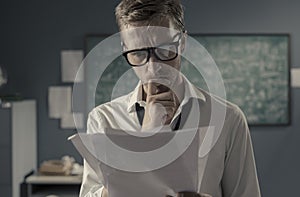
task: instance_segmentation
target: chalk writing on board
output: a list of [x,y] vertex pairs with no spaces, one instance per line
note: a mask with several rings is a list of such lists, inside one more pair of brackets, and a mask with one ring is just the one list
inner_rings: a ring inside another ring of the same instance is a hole
[[[192,37],[201,43],[213,58],[217,65],[222,75],[226,91],[226,99],[236,104],[243,110],[250,125],[270,125],[285,124],[289,123],[289,35],[192,35]],[[91,91],[96,88],[95,98],[87,97],[88,107],[88,111],[96,105],[109,101],[113,98],[123,95],[134,89],[138,81],[132,70],[121,55],[108,66],[97,84],[87,80],[87,90]],[[202,89],[207,90],[206,84],[202,76],[191,63],[182,57],[182,72],[189,80]],[[106,37],[103,36],[91,36],[86,39],[87,53],[98,43]],[[86,70],[87,76],[93,76],[97,74],[92,67],[90,67]],[[125,78],[120,83],[120,77]],[[93,95],[88,92],[87,95]],[[88,79],[94,77],[86,77]]]

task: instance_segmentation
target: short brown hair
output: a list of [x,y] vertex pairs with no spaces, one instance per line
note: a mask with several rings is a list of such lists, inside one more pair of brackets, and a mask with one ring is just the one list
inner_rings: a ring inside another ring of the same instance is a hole
[[169,18],[173,23],[177,30],[184,31],[183,8],[179,0],[122,0],[116,8],[115,11],[116,18],[119,28],[122,29],[128,25],[132,25],[136,23],[141,23],[145,25],[151,25],[151,22],[155,19],[162,19],[165,17]]

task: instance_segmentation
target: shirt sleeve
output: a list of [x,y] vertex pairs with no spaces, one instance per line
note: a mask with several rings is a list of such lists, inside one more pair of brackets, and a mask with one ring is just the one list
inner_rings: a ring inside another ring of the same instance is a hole
[[94,171],[86,161],[84,159],[84,169],[82,183],[79,197],[101,197],[102,195],[103,186],[98,177]]
[[[103,175],[96,174],[96,173],[90,166],[86,160],[84,160],[84,166],[82,182],[79,197],[101,197],[102,195],[103,185],[100,180],[102,179],[98,177]],[[87,133],[89,134],[101,131],[105,126],[105,125],[101,123],[101,119],[99,115],[96,110],[93,110],[89,115],[87,122]]]
[[244,115],[240,109],[239,109],[234,113],[234,117],[232,123],[232,132],[230,137],[230,141],[227,153],[226,152],[225,165],[224,172],[221,184],[222,184],[223,196],[226,197],[259,197],[261,196],[259,187],[254,156],[251,139],[250,132]]

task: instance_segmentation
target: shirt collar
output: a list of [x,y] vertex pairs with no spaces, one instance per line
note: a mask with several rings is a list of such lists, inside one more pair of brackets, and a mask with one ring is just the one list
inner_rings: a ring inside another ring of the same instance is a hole
[[146,103],[146,102],[142,100],[142,84],[140,80],[138,84],[136,87],[133,91],[130,97],[129,96],[129,101],[127,110],[129,113],[135,111],[135,104],[137,103],[141,105],[139,106],[145,107]]
[[[200,100],[204,102],[206,101],[206,99],[200,88],[195,87],[189,80],[184,76],[183,77],[184,84],[185,86],[184,97],[179,107],[180,109],[188,102],[190,98],[195,98]],[[135,111],[135,105],[136,103],[140,104],[140,106],[144,107],[146,106],[146,102],[142,100],[142,85],[141,80],[131,94],[128,105],[127,111],[130,113]]]

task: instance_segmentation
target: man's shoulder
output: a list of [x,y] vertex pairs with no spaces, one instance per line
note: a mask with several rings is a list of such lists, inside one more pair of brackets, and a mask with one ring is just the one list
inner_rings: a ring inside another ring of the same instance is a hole
[[228,138],[230,141],[233,137],[234,136],[238,134],[238,133],[244,135],[248,132],[248,125],[247,120],[243,112],[238,105],[235,104],[225,99],[201,89],[199,89],[205,97],[206,101],[203,106],[205,109],[201,109],[201,104],[200,107],[200,111],[205,113],[203,114],[210,114],[210,119],[208,119],[206,123],[209,125],[213,125],[223,129],[222,130],[222,131],[225,137],[224,139]]
[[212,104],[214,104],[216,108],[217,107],[219,108],[220,107],[225,109],[227,113],[228,116],[228,114],[237,115],[242,115],[243,117],[243,113],[239,106],[230,101],[229,101],[225,98],[223,98],[217,95],[211,93],[198,87],[196,87],[197,90],[202,94],[203,94],[206,101],[205,102],[206,105],[209,105],[210,108]]

